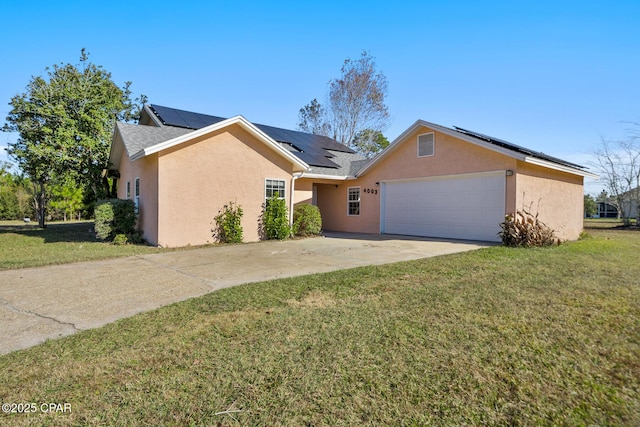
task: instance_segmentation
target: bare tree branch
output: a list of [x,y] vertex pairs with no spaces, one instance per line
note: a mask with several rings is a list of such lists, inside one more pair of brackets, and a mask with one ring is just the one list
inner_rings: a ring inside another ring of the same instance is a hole
[[623,140],[608,140],[602,137],[600,148],[593,153],[597,160],[591,164],[599,170],[611,198],[625,224],[629,226],[631,215],[637,215],[640,208],[640,124],[631,122],[636,128],[630,130],[628,138]]

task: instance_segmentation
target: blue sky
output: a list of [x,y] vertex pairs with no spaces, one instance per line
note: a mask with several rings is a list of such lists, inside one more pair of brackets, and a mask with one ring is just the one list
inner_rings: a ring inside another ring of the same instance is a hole
[[[344,59],[358,57],[363,49],[369,51],[390,83],[387,102],[393,121],[385,133],[391,141],[419,118],[446,126],[461,126],[581,164],[589,162],[588,153],[598,146],[601,136],[613,139],[625,137],[626,121],[640,121],[640,2],[636,0],[618,1],[404,1],[242,2],[193,1],[173,2],[129,2],[45,1],[35,0],[27,2],[4,2],[0,8],[0,39],[3,45],[0,72],[0,123],[4,123],[11,97],[23,91],[32,75],[44,75],[46,67],[58,63],[77,63],[81,47],[88,49],[92,62],[107,69],[118,84],[132,80],[134,93],[147,95],[151,103],[221,116],[243,115],[252,122],[295,129],[299,109],[315,97],[323,102],[329,80],[338,76]],[[7,160],[3,148],[17,137],[13,134],[0,134],[0,160]],[[587,192],[598,193],[603,185],[587,181]]]

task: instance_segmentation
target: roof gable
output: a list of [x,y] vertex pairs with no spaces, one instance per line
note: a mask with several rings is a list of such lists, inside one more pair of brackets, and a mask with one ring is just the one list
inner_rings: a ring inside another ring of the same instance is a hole
[[204,135],[220,130],[232,125],[238,125],[282,156],[292,162],[298,169],[303,171],[309,169],[309,165],[292,154],[246,119],[242,116],[238,116],[223,120],[197,130],[191,130],[187,129],[185,134],[176,137],[145,148],[130,157],[132,161],[170,148]]
[[295,171],[304,171],[309,170],[309,165],[304,162],[283,147],[247,120],[241,116],[236,116],[197,130],[165,126],[159,127],[143,125],[135,125],[117,122],[109,158],[111,163],[117,167],[125,148],[130,160],[136,160],[161,151],[174,147],[198,137],[220,130],[233,125],[238,125],[261,142],[268,146],[293,164]]
[[543,153],[528,149],[506,141],[457,127],[453,129],[421,120],[418,120],[410,127],[394,140],[389,146],[370,161],[359,171],[357,175],[361,176],[371,169],[383,159],[389,156],[410,135],[420,128],[425,127],[455,138],[510,157],[529,163],[581,176],[596,178],[599,176],[587,171],[582,166],[547,155]]
[[[291,146],[290,152],[309,165],[314,166],[340,169],[340,165],[331,160],[336,156],[331,151],[350,153],[355,153],[353,150],[329,137],[258,124],[253,125],[259,129],[275,141]],[[197,113],[156,105],[149,105],[148,112],[154,115],[154,120],[167,127],[173,127],[196,130],[224,121],[225,119],[221,117]]]

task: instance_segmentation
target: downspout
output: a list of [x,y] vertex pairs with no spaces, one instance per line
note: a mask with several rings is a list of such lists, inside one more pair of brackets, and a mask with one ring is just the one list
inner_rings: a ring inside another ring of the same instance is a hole
[[291,188],[289,215],[289,225],[292,226],[293,224],[293,213],[294,205],[295,185],[295,181],[303,175],[303,172],[297,172],[292,175],[291,184],[290,188]]

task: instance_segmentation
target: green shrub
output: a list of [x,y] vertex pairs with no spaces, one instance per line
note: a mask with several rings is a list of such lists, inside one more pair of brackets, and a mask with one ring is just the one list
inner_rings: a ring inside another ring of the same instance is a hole
[[133,244],[144,244],[147,242],[143,239],[142,234],[143,233],[139,230],[135,230],[131,233],[127,234],[127,242]]
[[97,237],[102,240],[113,240],[115,236],[119,234],[130,235],[135,233],[135,227],[137,219],[135,205],[132,200],[112,199],[100,200],[96,205],[95,212],[95,223],[94,227]]
[[263,234],[266,239],[273,239],[282,240],[291,236],[291,228],[289,224],[288,214],[286,204],[286,200],[278,198],[278,194],[276,191],[271,198],[267,200],[263,207],[262,222]]
[[242,208],[233,202],[224,205],[223,208],[218,211],[218,215],[214,219],[216,228],[212,229],[213,237],[222,243],[241,243],[243,240],[243,229],[241,223],[243,212]]
[[501,230],[498,234],[502,240],[503,245],[514,247],[520,246],[525,247],[533,247],[559,245],[562,241],[554,235],[555,232],[538,219],[538,213],[534,216],[525,211],[517,211],[515,215],[507,215],[504,222],[500,224]]
[[126,234],[116,234],[114,238],[112,243],[115,245],[123,245],[127,244],[128,240],[128,238]]
[[320,234],[322,227],[322,221],[320,211],[318,207],[310,204],[299,204],[294,208],[293,219],[293,234],[299,236],[317,235]]

